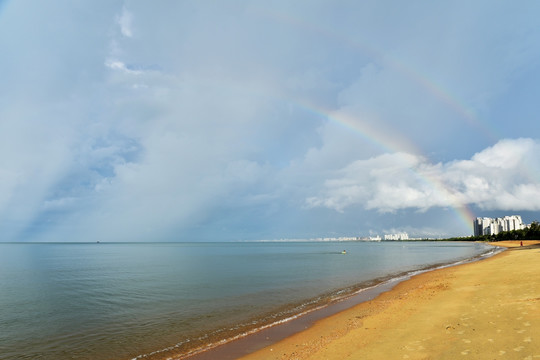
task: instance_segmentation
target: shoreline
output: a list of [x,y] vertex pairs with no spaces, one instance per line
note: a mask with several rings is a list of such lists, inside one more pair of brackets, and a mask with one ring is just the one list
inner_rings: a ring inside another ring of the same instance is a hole
[[[185,359],[189,360],[236,359],[277,343],[311,327],[318,322],[359,305],[370,301],[384,293],[390,291],[396,286],[426,272],[430,272],[467,263],[484,260],[505,250],[495,248],[474,257],[460,260],[450,263],[435,264],[427,267],[405,272],[374,280],[359,287],[354,291],[342,297],[316,307],[277,321],[227,339],[220,340],[203,348],[195,348],[191,352],[176,355],[171,357],[167,356],[167,359],[181,360]],[[151,355],[158,356],[160,351]]]
[[467,355],[474,355],[470,358],[508,359],[540,358],[540,338],[534,339],[531,331],[540,325],[540,272],[536,267],[536,260],[540,255],[540,241],[524,241],[524,247],[520,247],[520,241],[503,241],[491,244],[509,249],[486,259],[424,272],[399,283],[394,287],[372,299],[317,321],[313,325],[278,342],[244,356],[241,360],[294,359],[369,359],[390,358],[421,359],[462,358]]

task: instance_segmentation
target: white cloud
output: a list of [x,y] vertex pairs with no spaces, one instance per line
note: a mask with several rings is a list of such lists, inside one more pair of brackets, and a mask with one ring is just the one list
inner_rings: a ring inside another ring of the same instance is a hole
[[[331,1],[257,4],[233,1],[221,4],[169,1],[154,3],[122,0],[102,2],[52,2],[40,7],[24,2],[9,2],[0,13],[0,48],[12,55],[0,57],[0,226],[25,235],[50,216],[67,237],[74,233],[116,239],[169,239],[182,230],[216,225],[214,233],[219,234],[227,219],[232,219],[231,234],[244,224],[258,224],[261,234],[267,229],[288,229],[300,233],[315,223],[320,230],[355,226],[348,209],[366,208],[362,215],[367,220],[400,209],[427,210],[465,203],[488,209],[537,209],[538,167],[537,142],[529,139],[503,141],[487,150],[484,129],[475,129],[462,118],[463,107],[481,115],[503,93],[508,81],[521,71],[534,80],[520,65],[538,63],[536,50],[505,57],[512,49],[540,49],[533,37],[538,33],[535,11],[528,11],[518,30],[503,11],[487,7],[498,16],[484,16],[486,4],[398,4],[399,11],[388,11],[388,5],[377,1],[351,2],[337,8]],[[489,129],[515,128],[508,138],[538,133],[538,121],[522,120],[518,112],[513,123],[497,121]],[[55,227],[46,225],[35,234],[63,238]],[[537,82],[531,80],[530,94],[537,94]],[[519,166],[512,165],[515,158],[523,159]]]
[[124,36],[129,38],[133,37],[133,16],[131,12],[124,6],[121,13],[117,18],[117,22],[120,27],[121,32]]
[[522,138],[524,139],[510,140],[502,140],[489,149],[476,154],[472,158],[473,162],[492,168],[496,168],[507,169],[516,167],[519,164],[525,165],[524,163],[527,157],[534,156],[535,154],[534,150],[537,149],[538,145],[534,140]]
[[105,63],[106,67],[111,68],[109,69],[121,71],[125,73],[132,74],[136,75],[141,74],[141,71],[130,69],[123,62],[116,60],[107,60]]
[[61,198],[52,200],[48,200],[44,201],[40,210],[45,211],[62,211],[67,209],[71,207],[76,204],[78,199],[72,197],[68,197],[66,198]]
[[360,205],[367,209],[375,209],[382,212],[389,212],[409,208],[424,211],[434,207],[450,207],[462,205],[474,205],[485,210],[540,210],[540,180],[533,177],[540,171],[540,142],[530,139],[505,139],[473,156],[470,160],[459,160],[443,164],[432,164],[427,159],[414,155],[399,153],[381,155],[367,160],[357,160],[338,172],[339,177],[326,180],[321,194],[307,198],[306,203],[311,207],[326,207],[341,211],[352,205]]

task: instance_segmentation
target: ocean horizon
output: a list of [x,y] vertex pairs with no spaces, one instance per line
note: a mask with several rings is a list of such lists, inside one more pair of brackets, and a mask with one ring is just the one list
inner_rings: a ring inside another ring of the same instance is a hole
[[336,242],[302,241],[240,241],[234,242],[101,243],[0,243],[0,357],[5,360],[24,359],[108,359],[115,360],[153,358],[157,359],[188,352],[280,322],[352,295],[366,288],[416,271],[473,259],[492,252],[494,248],[482,243],[432,241],[392,241],[384,242],[342,241]]

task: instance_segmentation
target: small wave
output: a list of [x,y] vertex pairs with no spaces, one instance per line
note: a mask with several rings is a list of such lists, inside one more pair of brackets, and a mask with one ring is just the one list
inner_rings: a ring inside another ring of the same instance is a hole
[[[387,291],[399,283],[417,275],[430,271],[481,260],[488,258],[506,250],[505,248],[494,246],[488,246],[487,251],[473,257],[448,263],[434,265],[424,268],[391,275],[387,277],[373,280],[371,286],[366,283],[338,290],[304,302],[282,311],[276,312],[255,320],[235,326],[216,330],[193,339],[188,339],[171,346],[132,358],[131,360],[139,360],[162,355],[168,352],[178,352],[167,359],[182,360],[262,331],[266,329],[290,322],[308,314],[325,308],[333,304],[338,303],[378,288],[383,292]],[[224,335],[228,332],[238,333],[216,341],[208,342],[208,340]],[[190,344],[195,345],[193,349],[182,352],[182,347],[186,347]],[[200,346],[194,344],[207,342]]]
[[[176,355],[176,357],[168,359],[182,360],[190,357],[226,344],[231,342],[248,336],[269,328],[289,322],[314,311],[320,310],[326,306],[321,304],[320,306],[307,310],[262,326],[251,329],[238,334],[203,346],[189,351],[183,354]],[[176,350],[188,343],[190,339],[172,346],[146,354],[140,355],[130,360],[138,360]],[[203,340],[209,338],[209,334],[196,339],[199,340]],[[236,330],[235,328],[230,330]]]

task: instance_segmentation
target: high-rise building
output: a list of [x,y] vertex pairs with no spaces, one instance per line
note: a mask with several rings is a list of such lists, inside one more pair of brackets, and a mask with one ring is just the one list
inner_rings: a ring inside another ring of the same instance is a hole
[[474,234],[475,236],[488,235],[493,235],[497,234],[502,231],[508,231],[524,229],[525,225],[523,224],[522,219],[520,215],[512,215],[499,218],[477,217],[473,222]]

